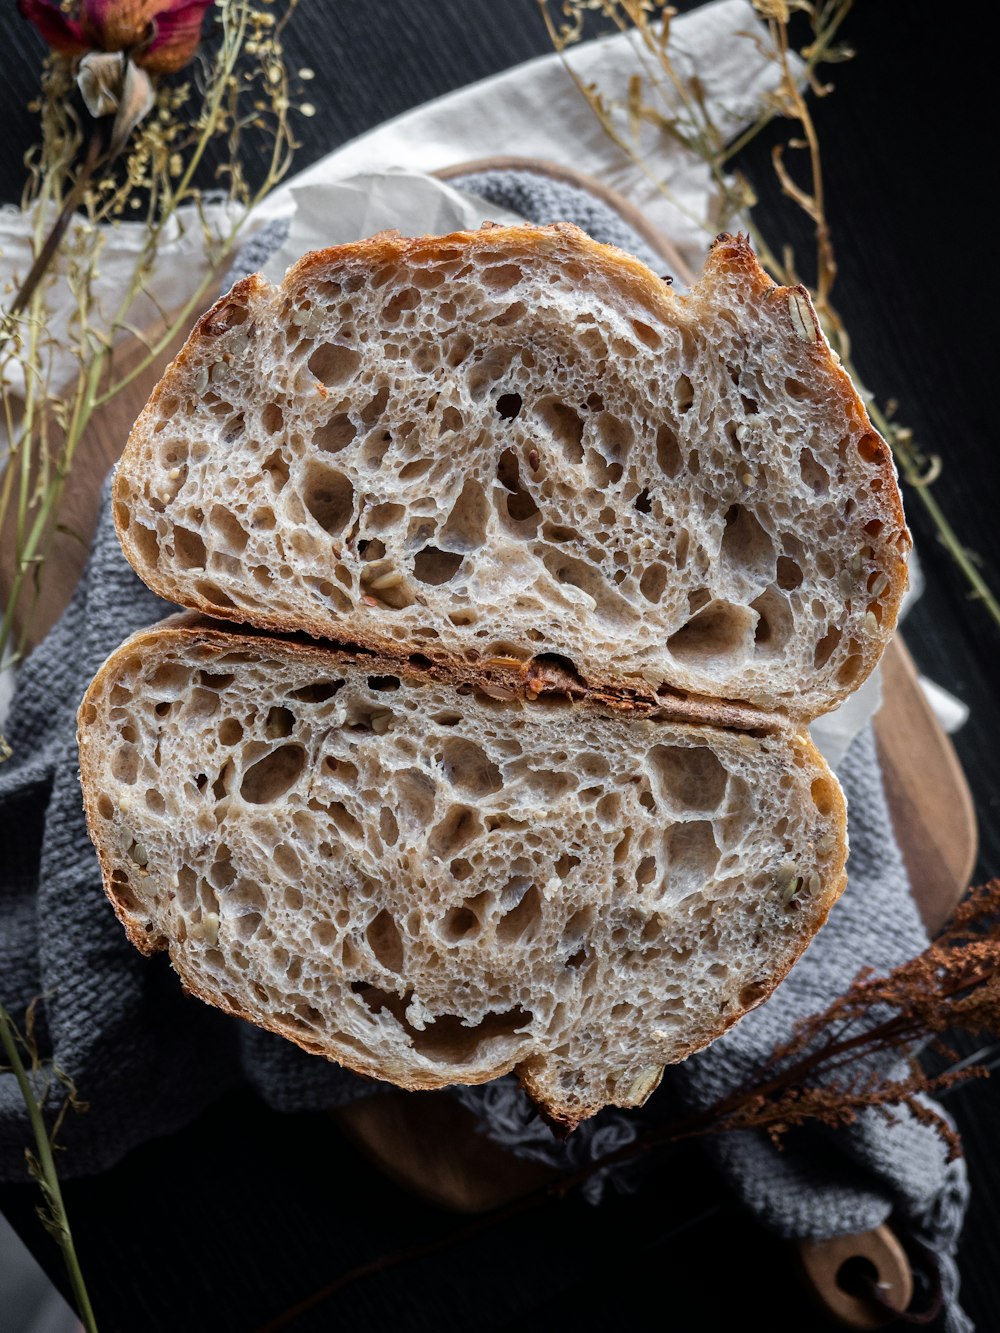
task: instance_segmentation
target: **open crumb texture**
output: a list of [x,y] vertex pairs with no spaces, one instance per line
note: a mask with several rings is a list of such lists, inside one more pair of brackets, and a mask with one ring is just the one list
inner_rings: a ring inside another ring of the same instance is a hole
[[513,1069],[550,1118],[570,1126],[607,1104],[639,1105],[654,1087],[663,1067],[709,1042],[774,988],[818,929],[843,884],[846,847],[843,796],[812,743],[785,728],[759,735],[630,714],[564,693],[524,697],[468,672],[449,677],[431,663],[225,631],[188,616],[133,636],[102,668],[81,704],[79,737],[85,805],[109,895],[132,940],[146,953],[165,948],[186,986],[203,998],[358,1071],[414,1089],[485,1081]]

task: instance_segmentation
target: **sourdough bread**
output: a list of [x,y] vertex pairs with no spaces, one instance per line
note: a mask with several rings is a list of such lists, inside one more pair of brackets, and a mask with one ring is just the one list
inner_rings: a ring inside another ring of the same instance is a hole
[[80,758],[87,817],[111,900],[132,941],[145,953],[166,948],[186,987],[206,1000],[358,1071],[414,1089],[483,1082],[513,1069],[550,1118],[569,1128],[604,1105],[638,1106],[655,1087],[663,1066],[703,1046],[770,993],[817,931],[844,882],[845,818],[840,789],[809,740],[785,727],[755,732],[679,723],[665,710],[581,692],[572,679],[539,693],[513,671],[505,682],[468,666],[447,670],[424,659],[350,651],[224,629],[186,615],[134,636],[113,654],[90,686],[79,713]]
[[824,337],[804,289],[775,286],[741,237],[720,236],[696,285],[682,296],[631,257],[561,226],[502,228],[409,241],[394,234],[307,255],[276,288],[257,276],[240,281],[198,324],[137,421],[117,472],[114,513],[125,553],[145,582],[166,598],[217,617],[455,662],[563,654],[587,684],[740,703],[804,722],[833,707],[868,676],[892,631],[904,585],[908,539],[889,451]]

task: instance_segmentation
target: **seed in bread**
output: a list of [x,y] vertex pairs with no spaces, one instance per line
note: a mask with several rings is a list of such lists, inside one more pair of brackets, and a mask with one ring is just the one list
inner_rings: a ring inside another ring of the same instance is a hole
[[662,1067],[702,1047],[770,993],[816,932],[844,883],[844,806],[837,783],[807,738],[782,727],[760,735],[678,723],[657,710],[618,709],[587,697],[529,696],[479,674],[256,635],[236,635],[187,616],[133,636],[104,664],[81,705],[79,739],[85,805],[108,893],[133,942],[146,953],[165,948],[188,990],[359,1072],[413,1089],[486,1081],[513,1069],[549,1117],[570,1127],[606,1104],[636,1106],[652,1091]]
[[564,654],[591,684],[628,680],[811,719],[847,696],[873,668],[895,624],[909,543],[889,451],[821,332],[805,290],[775,286],[742,238],[720,237],[691,293],[679,295],[631,257],[560,226],[502,228],[412,240],[390,234],[306,256],[276,289],[258,276],[243,280],[202,319],[139,417],[117,473],[114,513],[126,555],[149,585],[168,599],[218,617],[388,649],[416,645],[432,658],[473,661],[510,652]]

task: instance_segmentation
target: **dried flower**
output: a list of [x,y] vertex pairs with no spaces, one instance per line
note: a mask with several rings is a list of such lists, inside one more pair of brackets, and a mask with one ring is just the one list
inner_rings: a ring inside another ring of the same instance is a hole
[[116,115],[107,157],[114,158],[124,145],[132,131],[154,106],[155,95],[149,75],[120,52],[89,52],[81,59],[77,75],[77,84],[89,112],[96,118]]
[[17,0],[20,13],[34,25],[48,45],[59,54],[69,57],[85,56],[89,52],[124,52],[137,64],[154,76],[176,72],[190,62],[199,44],[203,15],[213,0],[78,0],[69,10],[57,0]]

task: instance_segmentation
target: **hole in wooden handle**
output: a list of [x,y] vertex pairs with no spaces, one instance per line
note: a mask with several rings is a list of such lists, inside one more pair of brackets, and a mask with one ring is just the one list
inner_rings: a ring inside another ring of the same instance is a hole
[[868,1232],[816,1241],[799,1241],[798,1249],[806,1280],[816,1298],[829,1315],[847,1328],[869,1330],[886,1327],[894,1317],[885,1310],[878,1308],[865,1293],[872,1279],[878,1283],[888,1304],[901,1313],[909,1306],[913,1293],[913,1279],[908,1258],[889,1226],[883,1225]]

